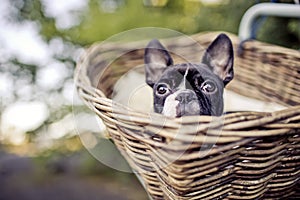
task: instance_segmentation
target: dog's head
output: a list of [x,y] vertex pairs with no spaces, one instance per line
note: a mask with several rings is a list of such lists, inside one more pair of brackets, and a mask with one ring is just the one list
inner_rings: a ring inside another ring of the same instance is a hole
[[207,49],[202,59],[202,63],[195,64],[189,63],[173,64],[173,60],[168,52],[158,40],[152,40],[145,49],[144,62],[145,60],[146,83],[153,88],[154,102],[154,111],[172,117],[178,117],[188,115],[211,115],[218,116],[223,113],[223,88],[232,80],[234,75],[233,68],[233,49],[231,41],[226,34],[220,34],[210,45]]

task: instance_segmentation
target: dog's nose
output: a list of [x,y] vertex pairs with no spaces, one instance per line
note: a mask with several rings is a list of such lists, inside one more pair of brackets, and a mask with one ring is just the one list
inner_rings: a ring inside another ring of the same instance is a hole
[[176,100],[180,102],[181,103],[187,103],[195,99],[195,96],[192,91],[184,91],[180,93],[180,95],[179,93],[175,99]]

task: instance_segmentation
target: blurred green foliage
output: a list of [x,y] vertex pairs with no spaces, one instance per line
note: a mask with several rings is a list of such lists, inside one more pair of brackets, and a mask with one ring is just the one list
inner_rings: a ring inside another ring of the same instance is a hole
[[[40,0],[23,0],[24,4],[20,9],[20,14],[19,19],[24,19],[36,21],[41,24],[41,33],[47,40],[59,36],[76,44],[85,45],[89,45],[97,41],[102,41],[115,34],[131,29],[141,27],[161,27],[173,29],[188,34],[199,33],[197,32],[219,30],[232,32],[237,34],[240,21],[246,10],[253,5],[259,2],[270,2],[265,0],[263,1],[251,0],[247,1],[239,0],[229,0],[223,1],[219,4],[205,5],[200,1],[184,0],[169,0],[164,7],[157,7],[145,6],[142,0],[110,0],[117,2],[117,7],[113,10],[107,10],[102,6],[103,0],[89,0],[88,9],[81,13],[82,20],[79,25],[66,30],[60,30],[55,27],[55,19],[45,16]],[[262,25],[258,35],[258,39],[272,43],[295,48],[299,48],[300,36],[299,20],[284,18],[275,18],[269,17]],[[293,3],[293,0],[283,2]]]
[[262,29],[258,31],[258,39],[265,42],[287,47],[290,48],[299,49],[300,51],[300,19],[281,18],[275,17],[271,17],[267,18],[264,24]]
[[43,35],[45,39],[49,41],[52,38],[58,36],[63,36],[63,34],[56,28],[55,24],[55,20],[54,18],[50,18],[45,15],[44,12],[42,4],[40,0],[23,0],[23,2],[22,6],[20,6],[19,14],[20,14],[18,18],[20,21],[27,20],[34,21],[38,22],[41,26],[41,35]]

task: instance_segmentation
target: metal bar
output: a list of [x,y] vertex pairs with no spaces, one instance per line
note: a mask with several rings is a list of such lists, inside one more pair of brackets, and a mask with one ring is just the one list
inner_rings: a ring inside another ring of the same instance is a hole
[[243,41],[251,38],[251,31],[252,25],[256,17],[261,16],[272,16],[287,17],[300,18],[300,5],[298,4],[294,4],[274,3],[261,3],[253,6],[246,11],[241,20],[239,28],[239,37],[241,41]]

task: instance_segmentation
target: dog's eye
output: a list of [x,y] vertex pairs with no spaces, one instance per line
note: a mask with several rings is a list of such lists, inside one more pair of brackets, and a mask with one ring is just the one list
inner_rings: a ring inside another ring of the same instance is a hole
[[165,84],[160,84],[162,85],[158,85],[157,89],[157,93],[161,95],[166,94],[167,93],[169,89],[168,88]]
[[201,87],[202,91],[206,92],[207,93],[212,93],[216,91],[216,87],[215,83],[209,80],[208,80],[204,82],[203,82]]

